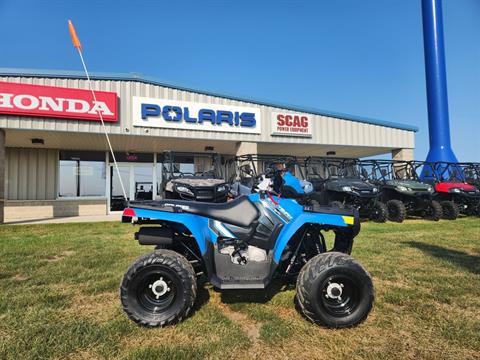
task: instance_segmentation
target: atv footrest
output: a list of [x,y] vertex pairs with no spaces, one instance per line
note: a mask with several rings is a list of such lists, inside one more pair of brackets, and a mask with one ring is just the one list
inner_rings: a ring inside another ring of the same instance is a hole
[[241,281],[228,279],[223,279],[216,276],[213,276],[210,281],[213,286],[219,289],[264,289],[267,285],[264,281],[258,282],[245,280]]

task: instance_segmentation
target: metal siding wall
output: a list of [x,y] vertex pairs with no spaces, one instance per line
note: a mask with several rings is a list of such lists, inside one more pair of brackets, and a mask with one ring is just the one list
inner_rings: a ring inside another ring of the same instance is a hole
[[57,173],[58,151],[49,149],[29,149],[7,148],[6,154],[8,167],[6,184],[7,186],[6,192],[8,200],[51,200],[56,198],[56,185]]
[[[414,132],[382,126],[311,114],[307,114],[313,122],[313,138],[271,136],[271,112],[293,112],[284,109],[250,103],[186,91],[133,81],[92,80],[93,87],[97,90],[118,92],[119,100],[119,111],[120,121],[115,124],[105,124],[110,132],[116,134],[179,138],[187,139],[193,136],[199,139],[278,143],[317,144],[371,146],[398,148],[412,148],[414,141]],[[242,106],[252,106],[260,109],[262,118],[262,131],[261,135],[236,133],[222,133],[203,131],[194,131],[158,128],[149,128],[147,134],[144,128],[132,127],[131,106],[133,96],[142,96],[178,100]],[[77,132],[94,133],[102,133],[102,128],[100,122],[55,119],[6,116],[0,115],[0,128],[32,129]],[[80,79],[69,79],[25,77],[0,77],[0,81],[28,83],[32,84],[89,89],[86,80]]]

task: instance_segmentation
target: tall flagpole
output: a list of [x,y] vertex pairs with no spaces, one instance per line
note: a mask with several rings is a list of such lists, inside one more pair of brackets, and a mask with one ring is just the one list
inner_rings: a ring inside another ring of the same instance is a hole
[[[73,45],[77,50],[80,57],[90,90],[92,94],[94,102],[97,102],[96,94],[92,86],[91,80],[88,72],[86,64],[83,57],[82,50],[82,46],[78,37],[75,29],[73,24],[71,20],[68,21],[69,31],[72,39]],[[97,109],[97,114],[99,115],[103,129],[107,142],[113,160],[125,200],[128,200],[123,182],[118,165],[107,131],[104,121],[102,111]]]

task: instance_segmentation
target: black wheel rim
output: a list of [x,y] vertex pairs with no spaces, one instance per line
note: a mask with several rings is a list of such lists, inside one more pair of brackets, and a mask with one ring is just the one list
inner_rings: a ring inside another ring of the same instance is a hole
[[360,299],[360,290],[353,279],[345,275],[334,275],[327,278],[322,284],[320,288],[320,301],[322,306],[329,315],[337,317],[344,317],[350,315],[358,307]]
[[166,311],[175,301],[177,294],[178,279],[172,271],[162,266],[150,266],[142,270],[138,275],[138,285],[136,291],[137,300],[144,309],[152,313],[160,313]]
[[380,216],[382,212],[380,207],[377,205],[378,206],[374,206],[372,211],[371,214],[371,218],[374,220],[378,220],[382,217]]

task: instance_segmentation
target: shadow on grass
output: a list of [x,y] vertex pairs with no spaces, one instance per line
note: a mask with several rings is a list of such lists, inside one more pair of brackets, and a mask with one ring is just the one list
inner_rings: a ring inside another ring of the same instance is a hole
[[283,281],[279,280],[274,280],[266,289],[250,290],[221,290],[221,301],[226,304],[231,304],[247,302],[250,303],[265,303],[269,301],[279,292],[284,291],[290,290],[296,287],[292,284],[288,284]]
[[193,308],[193,312],[197,311],[204,305],[209,301],[210,296],[208,291],[205,287],[203,283],[199,283],[198,286],[197,290],[197,294]]
[[456,266],[461,267],[475,274],[480,274],[480,256],[470,255],[464,252],[450,249],[435,245],[414,241],[405,242],[410,246],[416,248],[431,256],[442,259],[446,260]]

